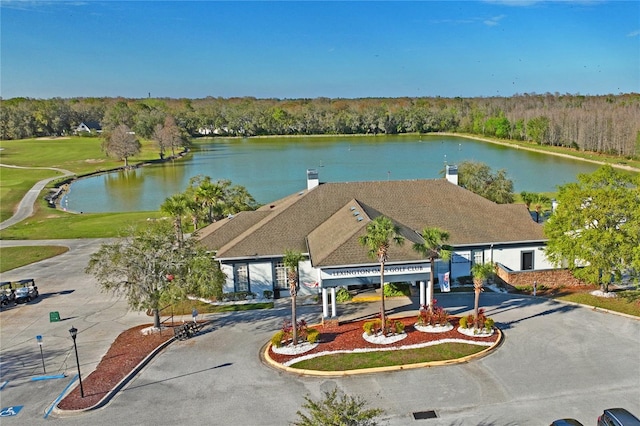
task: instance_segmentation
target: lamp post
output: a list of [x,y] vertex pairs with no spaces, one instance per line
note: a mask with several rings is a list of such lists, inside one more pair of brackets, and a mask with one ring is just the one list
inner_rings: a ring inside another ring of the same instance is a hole
[[77,367],[79,380],[81,397],[84,398],[84,394],[83,389],[81,374],[77,348],[76,342],[76,338],[78,330],[74,327],[72,325],[72,327],[69,331],[71,336],[73,340],[75,352]]

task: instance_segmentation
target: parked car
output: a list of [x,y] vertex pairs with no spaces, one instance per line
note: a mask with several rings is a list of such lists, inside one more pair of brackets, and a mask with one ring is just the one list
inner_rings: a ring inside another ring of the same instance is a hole
[[15,295],[15,302],[20,303],[24,302],[25,303],[29,302],[39,296],[38,289],[33,279],[25,279],[16,282]]
[[11,303],[15,303],[15,293],[11,282],[0,282],[0,301],[1,305],[8,305]]
[[605,409],[603,413],[598,418],[597,426],[640,426],[640,420],[634,415],[625,409],[623,408],[612,408],[610,409]]
[[574,419],[568,418],[564,418],[566,419],[559,419],[552,422],[550,426],[583,426],[583,424],[578,421]]

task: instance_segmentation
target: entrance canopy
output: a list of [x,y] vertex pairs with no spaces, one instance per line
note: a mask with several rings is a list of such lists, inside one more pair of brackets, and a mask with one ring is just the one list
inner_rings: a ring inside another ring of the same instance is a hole
[[[351,285],[380,284],[380,266],[362,266],[360,267],[326,268],[320,270],[320,276],[321,288],[328,288]],[[386,282],[410,282],[414,281],[427,280],[430,275],[430,263],[413,263],[409,264],[385,264],[384,273],[384,278]]]

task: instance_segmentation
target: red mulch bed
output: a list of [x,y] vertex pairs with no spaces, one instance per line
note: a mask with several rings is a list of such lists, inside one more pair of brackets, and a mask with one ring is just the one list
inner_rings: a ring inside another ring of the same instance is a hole
[[150,327],[151,323],[134,327],[125,331],[118,336],[95,370],[82,380],[85,398],[81,398],[79,385],[60,402],[57,407],[63,410],[77,410],[84,409],[94,406],[99,402],[149,354],[163,343],[173,337],[173,330],[169,328],[162,331],[162,333],[154,332],[145,335],[141,334],[142,329]]
[[458,318],[450,318],[450,322],[455,327],[451,331],[440,333],[429,333],[418,331],[413,327],[416,317],[398,319],[405,324],[405,330],[407,337],[393,344],[383,345],[368,342],[363,337],[363,325],[367,320],[345,323],[335,326],[326,325],[318,327],[320,333],[320,344],[314,349],[299,355],[288,355],[276,353],[269,347],[269,355],[276,363],[283,363],[298,357],[321,352],[341,350],[350,350],[358,348],[368,348],[379,349],[389,347],[399,347],[429,342],[444,339],[462,339],[472,341],[496,342],[498,338],[498,332],[488,337],[470,337],[457,332],[458,322]]

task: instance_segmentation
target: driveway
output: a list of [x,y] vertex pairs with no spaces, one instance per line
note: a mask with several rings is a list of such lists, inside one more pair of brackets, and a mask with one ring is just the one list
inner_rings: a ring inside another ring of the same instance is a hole
[[[67,254],[1,275],[0,280],[34,277],[45,295],[41,301],[2,312],[2,379],[10,383],[1,391],[2,407],[19,403],[25,406],[16,417],[3,419],[3,424],[37,424],[47,422],[84,425],[192,424],[199,425],[285,425],[296,420],[306,394],[315,400],[335,387],[348,394],[364,398],[370,406],[386,410],[385,425],[547,425],[556,418],[571,417],[592,425],[602,409],[620,405],[640,415],[640,320],[538,298],[483,292],[480,303],[506,334],[504,342],[493,354],[467,364],[339,378],[302,377],[275,370],[262,363],[259,356],[262,347],[291,312],[287,300],[281,300],[273,310],[213,315],[214,325],[210,331],[187,341],[173,343],[104,408],[76,417],[43,419],[43,412],[75,375],[75,362],[68,330],[72,325],[79,329],[78,348],[83,370],[90,371],[118,333],[131,326],[150,320],[142,314],[128,312],[124,302],[98,292],[94,280],[82,272],[91,251],[99,247],[100,240],[83,240]],[[456,316],[472,310],[473,294],[439,295],[438,302]],[[35,335],[43,335],[48,373],[67,372],[68,378],[36,382],[27,381],[42,368]],[[343,317],[361,317],[377,310],[377,303],[346,305],[339,310]],[[311,323],[320,320],[321,306],[299,306],[299,315]],[[415,309],[416,302],[388,304],[394,313]],[[415,421],[411,413],[434,410],[438,418]],[[48,312],[57,309],[64,321],[50,324]],[[9,364],[16,373],[4,370]]]

